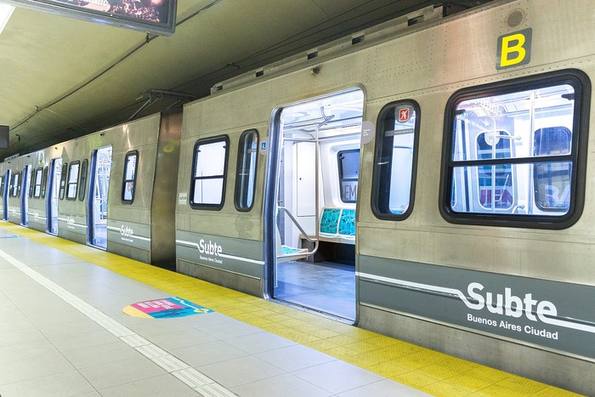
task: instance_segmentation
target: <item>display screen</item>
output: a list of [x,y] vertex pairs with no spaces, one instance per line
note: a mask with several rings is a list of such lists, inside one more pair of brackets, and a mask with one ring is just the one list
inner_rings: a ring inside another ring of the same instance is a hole
[[69,15],[94,21],[114,24],[152,33],[163,34],[172,34],[175,28],[176,0],[8,0],[12,3],[58,13],[62,15]]

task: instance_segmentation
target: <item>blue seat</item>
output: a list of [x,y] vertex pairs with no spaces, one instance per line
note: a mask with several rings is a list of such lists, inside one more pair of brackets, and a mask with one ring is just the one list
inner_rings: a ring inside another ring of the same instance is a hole
[[355,221],[355,217],[356,213],[355,209],[342,209],[341,216],[339,221],[338,230],[338,235],[347,237],[354,238],[356,233]]
[[322,214],[320,221],[320,233],[325,235],[329,235],[336,236],[338,232],[340,218],[341,216],[342,210],[338,208],[324,208]]

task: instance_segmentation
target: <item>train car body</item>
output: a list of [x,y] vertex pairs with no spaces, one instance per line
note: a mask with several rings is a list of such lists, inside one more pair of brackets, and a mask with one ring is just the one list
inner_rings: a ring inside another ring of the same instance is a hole
[[[595,21],[591,1],[504,0],[455,17],[416,26],[405,18],[216,86],[211,97],[184,106],[176,220],[177,270],[259,296],[271,297],[332,314],[321,301],[334,299],[332,280],[310,300],[297,298],[299,282],[310,282],[313,292],[321,278],[308,280],[308,270],[320,260],[347,266],[354,255],[352,308],[339,314],[360,326],[589,394],[594,394],[595,316],[591,303],[595,297],[595,274],[592,255],[595,239],[592,173],[595,161],[587,155],[594,142],[588,132],[592,114],[590,82],[595,74]],[[349,157],[358,164],[356,173],[343,161]],[[247,186],[252,203],[241,207]],[[424,10],[425,19],[432,19],[432,10]],[[298,279],[280,280],[292,272]],[[356,188],[355,204],[349,197]]]
[[87,244],[132,258],[172,269],[175,255],[173,216],[175,193],[175,175],[177,171],[181,117],[179,113],[151,115],[150,116],[78,138],[5,162],[5,166],[12,174],[8,197],[8,221],[26,226],[83,244]]

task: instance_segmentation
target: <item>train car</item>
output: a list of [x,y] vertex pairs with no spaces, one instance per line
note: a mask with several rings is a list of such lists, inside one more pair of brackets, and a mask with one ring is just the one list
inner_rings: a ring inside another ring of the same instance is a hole
[[10,221],[77,242],[164,267],[173,268],[175,257],[174,226],[172,221],[174,212],[176,174],[178,162],[181,116],[179,112],[168,114],[157,114],[65,142],[4,163],[13,171],[9,193],[8,207]]
[[341,317],[360,326],[588,394],[595,394],[592,378],[595,356],[595,279],[592,255],[595,239],[592,177],[595,159],[590,158],[591,82],[595,72],[595,18],[590,1],[503,0],[445,20],[432,7],[215,86],[211,97],[188,104],[184,109],[176,217],[177,271],[237,289]]

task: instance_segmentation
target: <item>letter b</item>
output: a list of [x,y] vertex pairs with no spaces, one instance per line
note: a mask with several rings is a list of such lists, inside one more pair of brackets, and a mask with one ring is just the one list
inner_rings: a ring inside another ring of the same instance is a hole
[[525,29],[525,30],[501,36],[498,40],[498,59],[497,69],[504,69],[509,67],[521,65],[529,63],[530,59],[532,33],[532,29]]

